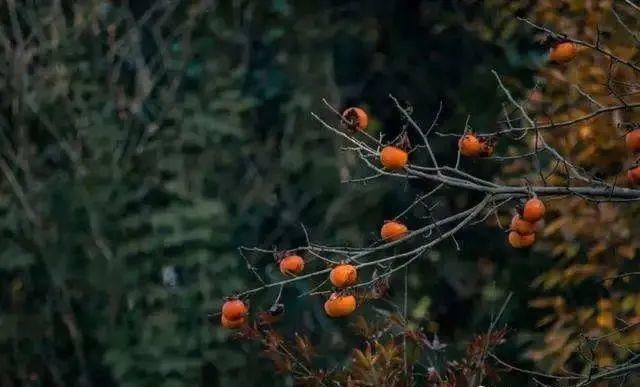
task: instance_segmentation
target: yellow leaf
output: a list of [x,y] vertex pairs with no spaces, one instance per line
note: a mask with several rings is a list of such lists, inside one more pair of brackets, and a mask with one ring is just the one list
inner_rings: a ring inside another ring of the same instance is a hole
[[577,264],[568,267],[565,271],[564,274],[567,279],[580,280],[595,274],[600,271],[600,267],[596,265],[590,264]]
[[578,322],[582,324],[590,318],[592,317],[595,312],[596,311],[592,308],[581,308],[576,311]]
[[369,359],[365,356],[363,352],[358,349],[354,349],[354,362],[355,362],[357,366],[365,368],[370,368],[371,364],[369,361]]
[[529,304],[531,307],[538,308],[548,308],[553,307],[558,303],[558,299],[562,299],[558,296],[556,297],[550,297],[538,298],[530,301]]
[[571,243],[573,244],[569,244],[566,250],[566,255],[571,258],[576,256],[580,250],[580,245],[577,243]]
[[551,314],[545,316],[539,320],[538,321],[536,325],[538,328],[546,325],[556,320],[557,316],[555,314]]
[[629,259],[633,259],[635,256],[635,246],[634,246],[630,244],[626,244],[628,245],[623,245],[618,247],[617,250],[618,254],[623,257]]
[[611,366],[615,363],[613,359],[610,355],[606,354],[597,354],[596,359],[598,366],[603,367]]
[[593,258],[597,256],[601,253],[607,250],[607,246],[604,242],[600,242],[591,248],[590,248],[587,254],[588,258]]
[[551,251],[551,255],[555,257],[563,254],[568,250],[569,246],[569,244],[567,243],[560,243],[554,247]]
[[636,299],[635,295],[631,294],[624,297],[621,303],[621,307],[622,311],[627,312],[633,309],[636,304]]
[[570,221],[570,218],[566,217],[560,217],[547,225],[545,228],[543,233],[546,238],[554,233]]

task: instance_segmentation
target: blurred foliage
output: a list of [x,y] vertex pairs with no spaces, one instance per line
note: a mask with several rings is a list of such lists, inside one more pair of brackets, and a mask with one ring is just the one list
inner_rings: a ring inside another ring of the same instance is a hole
[[[640,331],[634,326],[617,334],[613,330],[639,323],[640,295],[634,289],[638,283],[633,276],[611,279],[634,269],[639,245],[634,236],[634,220],[638,212],[637,206],[629,203],[593,203],[578,197],[549,201],[553,215],[547,219],[543,242],[537,245],[548,266],[533,282],[537,295],[531,302],[532,307],[543,309],[545,314],[538,322],[544,333],[544,340],[526,355],[554,372],[565,367],[577,367],[575,360],[585,353],[584,337],[612,336],[590,350],[595,353],[597,366],[608,366],[628,357],[628,350],[638,350]],[[585,115],[599,108],[586,95],[606,106],[638,102],[638,95],[629,95],[639,75],[592,50],[583,49],[574,61],[565,65],[548,65],[541,68],[536,92],[537,122],[544,123],[571,120]],[[600,41],[601,45],[622,58],[635,62],[640,58],[637,43],[631,31],[637,31],[640,26],[631,8],[613,1],[538,1],[529,15],[533,20],[558,32],[590,42]],[[545,138],[570,160],[599,178],[615,184],[626,185],[626,170],[634,160],[626,148],[624,140],[627,125],[640,119],[636,113],[621,111],[545,133]],[[566,181],[563,168],[545,171],[549,185]],[[511,172],[526,172],[524,163],[509,166]],[[543,43],[547,38],[546,33],[539,33],[533,38]]]
[[[430,122],[441,100],[445,107],[439,131],[459,133],[469,113],[475,128],[491,127],[501,107],[490,68],[528,85],[532,69],[542,58],[511,14],[529,11],[532,2],[466,1],[219,1],[5,1],[0,6],[0,246],[0,378],[2,385],[110,386],[281,385],[292,381],[275,378],[269,365],[247,345],[230,340],[227,333],[206,323],[207,313],[218,309],[223,297],[257,284],[236,248],[239,244],[287,249],[304,243],[303,222],[313,240],[359,246],[375,241],[379,223],[396,215],[428,186],[387,182],[365,186],[340,182],[365,174],[356,157],[339,151],[340,143],[310,118],[310,110],[331,117],[319,101],[324,97],[337,106],[362,105],[372,114],[371,134],[384,130],[390,137],[397,133],[401,122],[388,98],[389,92],[413,103],[419,122]],[[476,226],[460,233],[461,253],[450,243],[431,253],[409,273],[411,324],[440,332],[444,341],[464,352],[463,339],[484,328],[509,289],[519,289],[504,317],[517,328],[529,328],[533,312],[526,306],[532,289],[521,289],[546,263],[519,260],[494,230]],[[284,290],[288,314],[281,331],[305,330],[313,339],[323,338],[318,352],[334,354],[325,366],[341,364],[361,341],[323,315],[320,300],[296,297],[313,283]],[[464,192],[437,196],[433,217],[466,207],[477,198]],[[247,257],[267,281],[281,277],[269,257]],[[432,145],[443,162],[455,158],[455,141],[441,136]],[[501,171],[501,164],[468,163],[465,167],[486,177]],[[276,295],[266,293],[251,300],[253,310],[268,305]],[[524,332],[510,349],[517,353],[532,336]],[[417,215],[406,220],[412,228],[430,220]],[[374,317],[388,305],[378,305],[368,312]]]

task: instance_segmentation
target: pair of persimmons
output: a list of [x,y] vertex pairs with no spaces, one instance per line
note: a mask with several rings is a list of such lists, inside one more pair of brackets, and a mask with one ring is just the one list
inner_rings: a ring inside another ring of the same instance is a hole
[[[324,309],[327,315],[331,317],[342,317],[350,314],[356,309],[356,298],[351,294],[344,294],[340,292],[333,292],[324,305]],[[340,289],[350,286],[356,283],[357,279],[357,270],[355,266],[343,263],[336,266],[330,271],[329,280],[335,288]],[[282,273],[286,275],[298,275],[304,270],[304,259],[298,255],[288,255],[280,260],[279,266]]]
[[[380,161],[384,168],[392,170],[399,170],[404,168],[408,163],[408,152],[400,147],[391,145],[387,145],[382,148],[380,152]],[[343,127],[352,131],[364,131],[368,125],[368,117],[365,111],[358,107],[350,107],[343,112],[342,117],[342,125]]]

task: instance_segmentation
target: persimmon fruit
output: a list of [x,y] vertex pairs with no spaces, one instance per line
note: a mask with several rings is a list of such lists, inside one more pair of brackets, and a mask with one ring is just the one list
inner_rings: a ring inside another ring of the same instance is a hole
[[223,304],[222,309],[222,314],[227,320],[232,321],[237,320],[244,317],[247,313],[248,309],[244,302],[238,299],[234,299],[227,301]]
[[627,171],[627,177],[631,185],[635,185],[640,184],[640,166],[635,166]]
[[561,63],[565,63],[569,62],[575,58],[578,52],[578,49],[576,44],[572,42],[564,41],[566,42],[561,42],[555,45],[550,49],[549,58],[550,62]]
[[335,287],[339,288],[343,288],[351,285],[357,282],[357,270],[355,266],[348,264],[340,264],[332,269],[329,277],[331,282]]
[[640,152],[640,128],[636,128],[628,133],[625,137],[626,146],[631,152],[636,153]]
[[356,130],[363,131],[367,128],[368,124],[368,117],[365,111],[358,107],[350,107],[343,112],[342,116],[343,122],[343,126],[350,130],[354,131]]
[[227,319],[224,314],[221,317],[221,325],[226,328],[229,329],[235,329],[239,328],[244,325],[245,321],[245,317],[241,317],[237,319]]
[[510,227],[510,231],[515,231],[522,235],[527,235],[535,233],[536,224],[522,219],[520,215],[517,214],[513,216]]
[[545,205],[541,200],[536,197],[527,200],[524,206],[522,218],[529,222],[536,222],[543,218],[546,211]]
[[324,309],[327,315],[331,317],[341,317],[349,315],[355,311],[356,307],[356,298],[352,295],[345,295],[337,293],[332,293],[331,295],[324,304]]
[[304,268],[304,262],[303,258],[297,255],[290,255],[285,257],[280,261],[279,266],[281,273],[287,275],[296,275],[302,272]]
[[522,248],[530,246],[535,242],[535,234],[522,235],[515,231],[511,231],[508,236],[508,240],[511,246],[515,248]]
[[478,137],[473,134],[465,134],[459,139],[458,144],[459,150],[462,155],[466,157],[477,157],[481,155],[483,150],[482,143]]
[[402,169],[407,166],[408,160],[408,153],[400,148],[393,146],[384,146],[380,153],[381,164],[387,169],[395,170]]
[[408,228],[403,224],[397,221],[386,221],[382,226],[380,231],[380,235],[383,240],[393,241],[401,239],[408,233]]

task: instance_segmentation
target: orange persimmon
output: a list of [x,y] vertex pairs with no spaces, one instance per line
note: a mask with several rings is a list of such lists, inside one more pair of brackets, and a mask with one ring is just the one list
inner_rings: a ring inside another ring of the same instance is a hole
[[408,161],[408,153],[400,148],[393,146],[385,146],[380,153],[380,157],[381,163],[385,168],[395,170],[399,169],[403,169],[407,165]]
[[530,199],[525,203],[523,211],[523,219],[529,222],[536,222],[541,219],[542,219],[546,211],[545,205],[541,200],[536,197]]
[[553,46],[550,50],[549,55],[549,60],[553,62],[560,63],[565,63],[569,62],[575,58],[578,52],[577,45],[572,42],[566,41],[557,44]]
[[393,241],[398,240],[404,237],[408,232],[408,228],[403,224],[397,221],[385,221],[380,231],[380,235],[383,240]]
[[468,157],[477,157],[482,154],[483,148],[481,141],[473,134],[465,134],[459,139],[458,144],[459,150],[462,155]]
[[223,304],[222,309],[222,314],[226,319],[231,321],[233,320],[237,320],[244,317],[247,313],[248,309],[244,302],[238,299],[234,299],[227,301]]
[[628,133],[625,137],[625,139],[626,145],[629,150],[634,153],[640,152],[640,128],[636,128]]
[[535,234],[522,235],[515,231],[511,231],[508,236],[508,240],[511,246],[515,248],[522,248],[530,246],[535,242]]
[[280,260],[279,267],[282,274],[289,275],[296,275],[303,271],[304,267],[304,262],[303,258],[297,255],[289,255]]
[[351,107],[347,109],[342,113],[343,127],[353,131],[357,130],[361,131],[365,130],[368,125],[368,117],[365,111],[358,107]]
[[513,216],[510,227],[510,231],[515,231],[522,235],[527,235],[535,233],[536,224],[532,222],[527,221],[521,218],[520,215],[517,214]]
[[221,317],[221,325],[226,328],[229,329],[236,329],[241,327],[245,323],[245,319],[244,317],[240,317],[240,318],[234,320],[228,319],[223,315]]
[[353,284],[357,281],[357,270],[355,266],[348,264],[342,264],[333,268],[330,273],[330,281],[335,287],[339,288],[343,288],[349,286]]
[[636,185],[640,183],[640,166],[635,166],[627,171],[627,177],[631,185]]
[[324,304],[324,309],[327,315],[331,317],[341,317],[346,316],[352,313],[356,308],[356,298],[352,295],[343,295],[336,293],[332,293],[328,300]]

